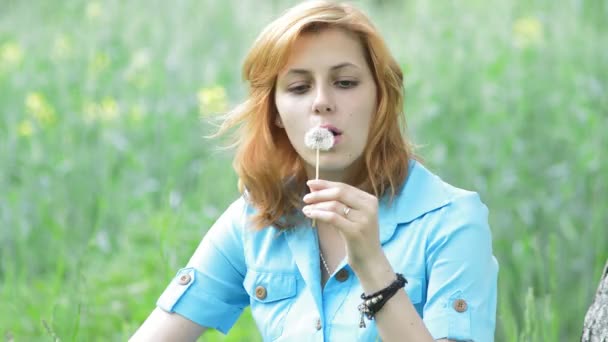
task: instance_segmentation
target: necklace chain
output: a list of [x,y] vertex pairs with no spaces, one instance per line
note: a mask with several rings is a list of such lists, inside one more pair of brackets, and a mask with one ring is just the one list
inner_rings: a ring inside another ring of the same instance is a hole
[[321,251],[319,251],[320,257],[323,265],[329,277],[330,275],[331,277],[331,273],[323,255]]

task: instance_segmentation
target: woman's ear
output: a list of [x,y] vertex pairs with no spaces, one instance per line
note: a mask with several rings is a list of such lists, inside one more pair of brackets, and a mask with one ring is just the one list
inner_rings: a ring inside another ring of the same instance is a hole
[[276,115],[275,120],[275,125],[280,128],[284,128],[284,126],[281,119],[279,115]]

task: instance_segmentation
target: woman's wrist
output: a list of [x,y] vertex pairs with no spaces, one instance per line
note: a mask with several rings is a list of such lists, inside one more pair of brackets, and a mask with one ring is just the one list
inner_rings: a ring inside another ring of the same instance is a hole
[[392,267],[383,252],[381,254],[375,257],[365,259],[363,262],[360,262],[355,265],[351,265],[359,280],[363,289],[366,294],[373,293],[384,288],[390,284],[395,280],[396,275]]

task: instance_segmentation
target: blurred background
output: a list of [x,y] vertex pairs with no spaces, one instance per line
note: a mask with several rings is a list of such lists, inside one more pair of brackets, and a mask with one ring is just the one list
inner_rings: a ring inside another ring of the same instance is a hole
[[[31,1],[1,0],[0,5],[0,330],[5,341],[126,341],[154,307],[154,303],[177,270],[185,264],[210,225],[238,195],[230,152],[217,151],[222,142],[202,139],[211,129],[205,118],[239,104],[247,93],[240,74],[241,62],[260,29],[296,1],[231,0]],[[453,185],[477,191],[489,207],[495,254],[500,264],[496,341],[574,341],[580,338],[584,315],[593,298],[608,251],[608,4],[601,0],[481,1],[370,0],[356,1],[376,23],[405,72],[408,129],[428,167]],[[254,341],[260,339],[248,310],[226,337],[212,331],[200,341]]]

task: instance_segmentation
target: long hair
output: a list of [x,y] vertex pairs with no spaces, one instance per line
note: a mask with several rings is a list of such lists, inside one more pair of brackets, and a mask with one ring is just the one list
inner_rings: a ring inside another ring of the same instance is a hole
[[221,135],[237,126],[232,146],[237,148],[233,166],[239,178],[238,189],[258,211],[251,218],[252,229],[261,229],[272,224],[279,229],[291,228],[303,207],[302,197],[307,191],[304,164],[292,146],[284,130],[275,126],[274,121],[278,113],[274,100],[274,93],[278,74],[287,63],[293,44],[300,35],[329,28],[338,28],[354,34],[358,37],[363,47],[376,84],[378,104],[371,125],[364,153],[364,166],[350,179],[350,183],[380,198],[388,191],[391,202],[407,177],[408,159],[415,158],[412,146],[405,136],[405,121],[403,113],[403,74],[379,33],[364,13],[351,5],[324,1],[308,1],[293,7],[267,26],[256,39],[244,62],[243,77],[249,87],[249,95],[247,99],[224,117],[219,129],[212,137]]

